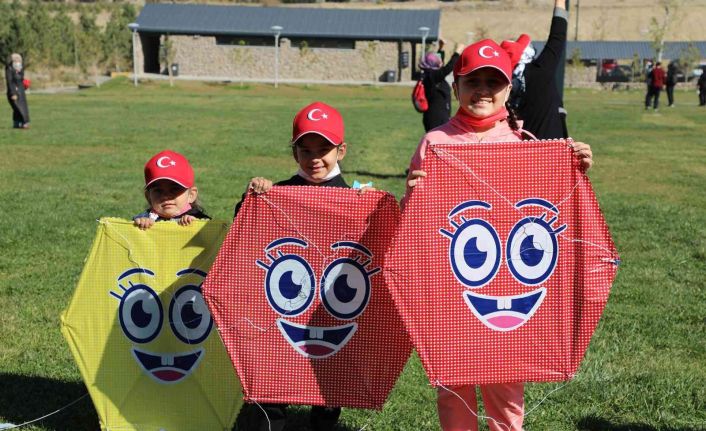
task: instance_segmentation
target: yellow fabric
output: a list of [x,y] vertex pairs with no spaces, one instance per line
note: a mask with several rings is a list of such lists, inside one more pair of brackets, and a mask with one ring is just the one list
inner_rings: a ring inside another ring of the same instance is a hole
[[[215,221],[195,221],[189,227],[170,222],[158,222],[150,230],[142,231],[126,220],[106,218],[100,220],[97,234],[71,302],[61,317],[63,335],[68,342],[101,421],[101,428],[107,430],[231,430],[242,402],[241,387],[214,323],[208,332],[209,313],[198,292],[204,279],[197,271],[208,272],[227,231],[227,223]],[[204,341],[194,342],[201,333]]]

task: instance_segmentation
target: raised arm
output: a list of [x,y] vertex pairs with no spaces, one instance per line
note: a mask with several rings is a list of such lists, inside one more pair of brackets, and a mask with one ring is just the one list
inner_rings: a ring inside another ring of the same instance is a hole
[[534,63],[543,68],[556,68],[561,59],[562,54],[566,44],[568,27],[568,12],[566,9],[566,0],[555,0],[555,5],[549,35],[546,43],[542,52],[538,58],[534,60]]

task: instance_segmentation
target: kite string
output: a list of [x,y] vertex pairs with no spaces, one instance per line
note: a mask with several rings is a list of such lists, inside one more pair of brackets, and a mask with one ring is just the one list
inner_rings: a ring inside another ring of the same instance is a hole
[[329,257],[322,252],[319,246],[301,231],[296,224],[289,215],[280,207],[274,203],[263,194],[256,194],[257,197],[264,200],[270,207],[277,210],[282,213],[289,223],[294,230],[300,237],[305,239],[307,243],[312,244],[319,254],[324,260]]
[[[265,409],[254,399],[250,400],[262,411],[264,416],[267,421],[268,427],[268,431],[272,431],[271,426],[271,422],[269,417]],[[370,418],[368,418],[368,423],[367,423],[361,428],[357,431],[363,431],[367,428],[370,423]]]
[[86,393],[81,396],[70,403],[52,412],[38,418],[16,425],[14,425],[8,428],[1,428],[3,431],[15,429],[22,427],[47,418],[60,412],[67,409],[89,395]]
[[[265,194],[256,194],[257,197],[264,200],[270,207],[282,213],[296,233],[297,235],[306,240],[307,243],[312,244],[322,259],[322,265],[325,266],[327,262],[335,256],[335,253],[332,249],[332,253],[326,255],[317,244],[306,235],[302,231],[288,213],[265,196]],[[367,231],[370,225],[370,221],[367,221],[362,230]],[[322,285],[326,285],[326,278],[325,275],[322,279]],[[343,237],[348,236],[345,233]],[[352,237],[351,240],[356,241]]]
[[[471,408],[463,398],[463,397],[456,392],[442,384],[437,379],[436,385],[449,392],[461,400],[471,414],[478,419],[485,419],[492,420],[496,424],[510,431],[515,424],[516,421],[521,418],[516,418],[509,426],[503,422],[489,416],[480,415],[475,412]],[[569,382],[566,382],[551,391],[547,394],[536,404],[530,409],[523,414],[522,419],[526,418],[528,416],[535,410],[551,395],[561,389],[567,386]]]
[[[445,155],[455,160],[460,165],[459,169],[468,171],[473,177],[486,186],[494,193],[514,209],[522,216],[525,216],[521,209],[515,207],[515,205],[506,197],[486,181],[476,174],[470,167],[457,157],[442,148],[438,148],[435,144],[429,147],[440,159],[445,161],[450,162],[442,156]],[[560,239],[573,241],[574,242],[579,242],[602,249],[612,256],[613,254],[609,249],[594,243],[579,239],[567,238],[561,233],[557,235]],[[559,201],[560,202],[554,206],[558,208],[570,198],[584,179],[585,175],[582,175],[576,182],[569,193]]]
[[119,241],[114,241],[120,245],[127,251],[128,255],[128,260],[134,264],[138,269],[146,269],[139,264],[133,256],[132,246],[129,240],[117,230],[112,228],[111,223],[106,220],[98,220],[99,223],[106,226],[106,235],[111,238],[111,233],[108,228],[111,228],[113,232],[117,234],[127,245],[123,244]]
[[262,411],[264,416],[267,421],[268,431],[272,431],[271,426],[271,422],[269,417],[266,411],[256,400],[252,399],[253,403],[257,405],[258,408]]
[[[514,204],[506,197],[478,175],[464,162],[443,148],[439,148],[435,145],[431,145],[431,151],[435,153],[440,159],[444,160],[443,154],[453,159],[461,166],[461,170],[466,170],[475,178],[486,186],[498,196],[506,202],[512,207],[515,208]],[[586,175],[582,175],[575,183],[570,192],[557,203],[555,207],[559,207],[571,197]],[[523,212],[519,209],[515,209],[521,213]]]

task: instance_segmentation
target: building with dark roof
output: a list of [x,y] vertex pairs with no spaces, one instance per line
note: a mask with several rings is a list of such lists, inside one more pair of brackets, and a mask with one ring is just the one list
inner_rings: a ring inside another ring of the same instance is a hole
[[[633,59],[636,55],[639,60],[655,59],[657,55],[653,47],[651,42],[645,41],[569,41],[567,44],[567,58],[571,58],[576,53],[581,60],[589,61],[605,59],[628,60]],[[692,42],[665,42],[662,57],[669,60],[677,60],[692,46],[701,53],[702,58],[706,58],[706,41],[696,41]],[[543,48],[545,43],[543,42],[533,42],[538,55]]]
[[[136,46],[138,70],[144,73],[160,73],[167,66],[160,63],[160,49],[168,36],[174,51],[174,62],[179,74],[205,78],[244,80],[274,80],[276,63],[279,80],[284,81],[331,81],[354,82],[381,80],[411,80],[424,37],[428,43],[439,38],[440,11],[435,9],[421,10],[391,10],[319,9],[287,7],[226,6],[195,4],[149,4],[145,5],[136,21],[139,40]],[[275,50],[275,40],[280,48]]]

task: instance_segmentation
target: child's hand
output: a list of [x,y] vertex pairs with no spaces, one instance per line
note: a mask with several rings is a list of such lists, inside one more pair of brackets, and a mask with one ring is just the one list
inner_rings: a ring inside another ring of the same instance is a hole
[[578,157],[581,163],[581,167],[584,171],[588,171],[592,167],[593,163],[592,156],[592,152],[589,144],[581,142],[573,142],[569,144],[573,150],[574,156]]
[[196,217],[192,215],[182,215],[178,221],[178,224],[182,226],[186,226],[190,225],[192,221],[196,219]]
[[367,192],[369,192],[376,191],[377,189],[371,186],[363,185],[358,189],[358,194],[361,195],[362,195]]
[[410,172],[407,178],[407,186],[411,188],[415,187],[417,184],[418,178],[422,177],[422,178],[427,176],[426,172],[421,170],[415,170]]
[[252,178],[248,186],[248,189],[253,191],[254,193],[259,194],[267,193],[271,189],[273,185],[272,181],[262,177],[256,177]]
[[142,217],[134,219],[134,225],[138,227],[138,228],[142,230],[146,230],[150,228],[154,225],[155,221],[150,218],[146,217]]

